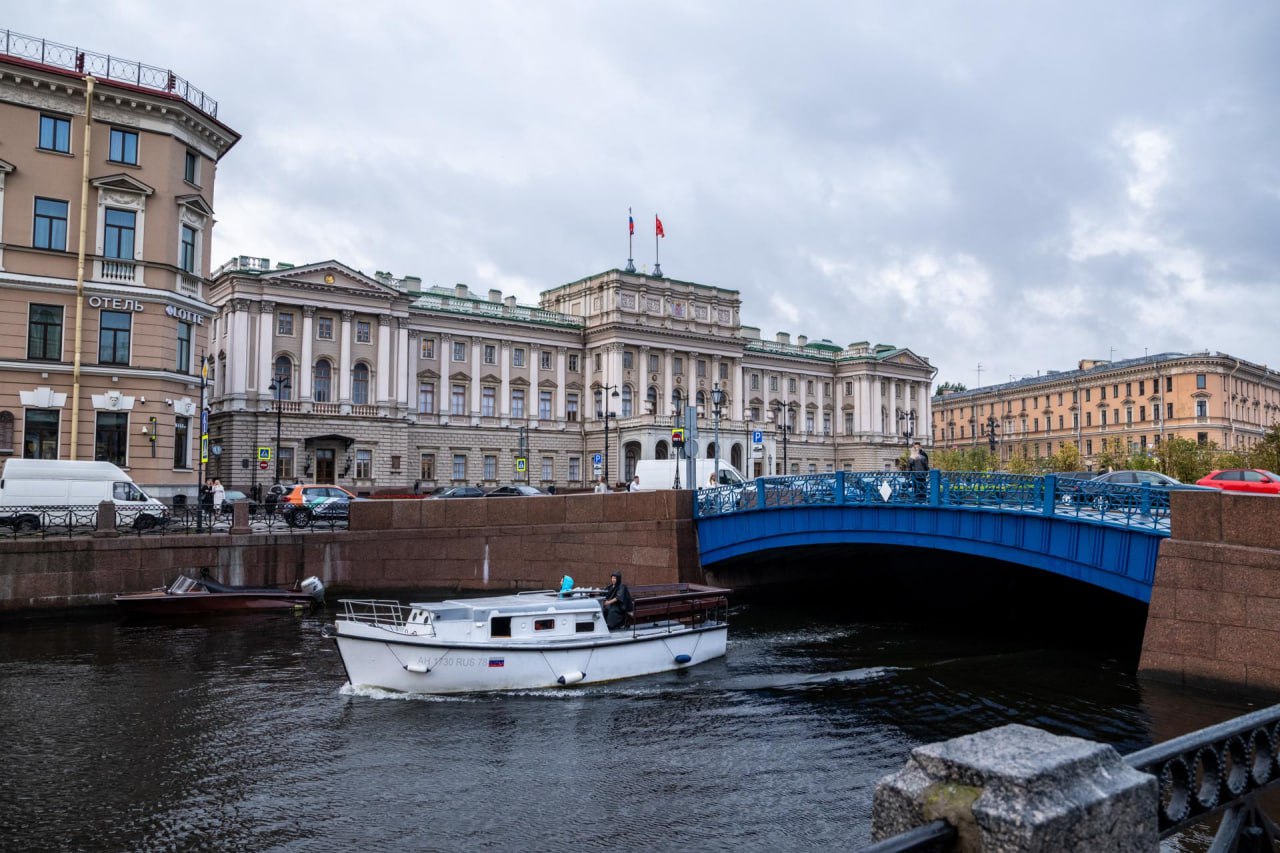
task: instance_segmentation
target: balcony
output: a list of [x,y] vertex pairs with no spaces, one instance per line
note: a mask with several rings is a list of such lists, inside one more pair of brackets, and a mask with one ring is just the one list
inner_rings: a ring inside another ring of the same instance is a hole
[[133,284],[137,283],[137,270],[139,265],[135,262],[130,260],[108,259],[99,260],[99,274],[95,277],[102,282]]
[[176,288],[177,292],[197,299],[201,299],[202,279],[190,273],[180,272],[176,278]]

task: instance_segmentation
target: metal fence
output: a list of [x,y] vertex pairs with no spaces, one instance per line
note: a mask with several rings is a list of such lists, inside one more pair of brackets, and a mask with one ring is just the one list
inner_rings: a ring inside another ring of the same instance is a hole
[[211,117],[217,118],[217,102],[170,70],[147,65],[134,61],[88,51],[79,48],[25,35],[8,30],[0,30],[0,54],[77,73],[129,84],[141,88],[176,95]]
[[[232,507],[225,506],[223,512],[214,512],[210,507],[176,506],[160,511],[117,505],[113,529],[116,534],[141,536],[215,534],[229,533],[233,524]],[[0,538],[10,539],[91,536],[99,531],[98,505],[44,506],[8,506],[0,509]],[[253,507],[249,515],[249,533],[297,533],[348,529],[347,514],[318,514],[306,508],[281,505]]]
[[880,506],[921,506],[1023,513],[1073,518],[1106,525],[1144,530],[1163,536],[1169,535],[1170,489],[1159,486],[1093,483],[1087,480],[1055,475],[1034,476],[987,472],[955,472],[951,471],[905,472],[890,471],[842,472],[820,474],[764,477],[743,483],[699,490],[695,502],[695,517],[705,518],[741,512],[808,506],[847,505]]

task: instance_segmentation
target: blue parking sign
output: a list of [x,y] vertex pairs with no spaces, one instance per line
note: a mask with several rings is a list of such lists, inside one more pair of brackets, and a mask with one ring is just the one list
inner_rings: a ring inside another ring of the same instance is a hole
[[754,430],[752,436],[752,442],[755,444],[763,444],[763,431],[759,430]]
[[595,453],[592,459],[593,465],[597,466],[601,465],[602,461],[602,455],[599,453]]

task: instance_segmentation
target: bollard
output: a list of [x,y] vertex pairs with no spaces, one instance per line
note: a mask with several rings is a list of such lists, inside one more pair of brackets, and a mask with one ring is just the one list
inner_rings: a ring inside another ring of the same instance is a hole
[[957,851],[992,853],[1066,853],[1070,851],[1157,851],[1160,847],[1157,827],[1158,795],[1156,778],[1131,769],[1112,747],[1078,738],[1057,736],[1031,727],[1014,724],[916,748],[904,768],[882,779],[875,788],[872,820],[874,839],[880,840],[943,817],[958,829]]
[[118,533],[116,526],[116,507],[113,501],[101,501],[98,507],[94,537],[99,538],[117,537]]
[[232,521],[229,533],[234,535],[239,534],[246,534],[250,533],[249,519],[250,517],[248,502],[240,501],[232,504]]

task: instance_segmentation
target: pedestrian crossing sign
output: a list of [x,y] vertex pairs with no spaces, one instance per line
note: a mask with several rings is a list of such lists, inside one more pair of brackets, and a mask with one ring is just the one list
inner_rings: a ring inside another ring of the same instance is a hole
[[272,457],[272,448],[268,447],[257,447],[257,457],[259,461],[270,461]]
[[515,460],[515,469],[517,473],[524,473],[527,469],[527,459],[524,457],[517,457]]

